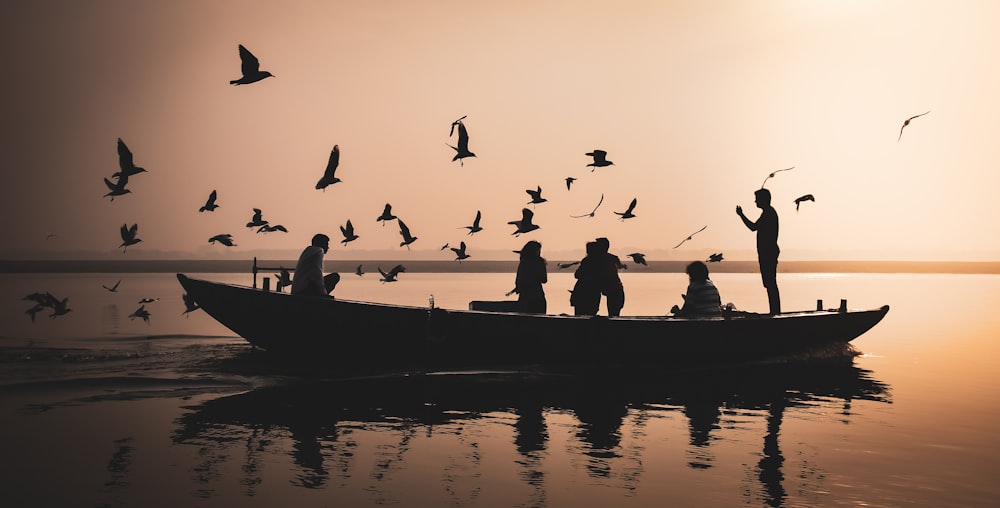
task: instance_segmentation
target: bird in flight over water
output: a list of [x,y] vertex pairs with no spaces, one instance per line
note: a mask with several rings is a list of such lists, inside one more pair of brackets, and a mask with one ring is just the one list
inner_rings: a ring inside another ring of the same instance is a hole
[[594,217],[597,209],[600,207],[603,202],[604,196],[603,192],[602,194],[598,204],[596,205],[590,213],[583,214],[581,215],[571,216],[571,218]]
[[541,227],[532,223],[533,213],[529,208],[522,208],[522,216],[521,220],[509,221],[508,224],[515,225],[517,229],[511,234],[515,236],[536,230]]
[[339,164],[339,160],[340,154],[339,145],[334,145],[329,157],[325,171],[321,179],[317,183],[315,188],[325,190],[327,186],[343,181],[335,176],[335,172]]
[[120,171],[112,174],[112,177],[120,177],[124,176],[125,178],[147,171],[142,167],[135,166],[132,153],[120,137],[117,141],[117,149],[119,157],[119,163]]
[[358,276],[363,276],[365,272],[363,270],[363,266],[364,265],[360,264],[356,267],[355,274]]
[[348,219],[345,225],[339,227],[344,237],[344,239],[340,242],[346,246],[349,242],[353,241],[359,238],[359,236],[355,234],[353,226],[350,219]]
[[198,212],[213,211],[220,206],[216,204],[217,196],[217,190],[212,190],[205,204],[201,207]]
[[648,266],[647,262],[645,258],[645,254],[641,253],[632,253],[627,255],[632,258],[633,262],[639,264]]
[[466,253],[466,245],[464,241],[460,243],[460,247],[456,248],[452,247],[451,249],[456,255],[456,260],[460,262],[464,259],[466,259],[471,256]]
[[120,175],[116,182],[112,183],[108,178],[104,177],[104,182],[110,191],[103,196],[106,197],[110,197],[112,202],[116,196],[120,196],[126,194],[131,193],[131,190],[124,188],[128,181],[128,177]]
[[477,210],[475,218],[472,225],[463,227],[469,230],[468,235],[472,235],[477,232],[481,231],[483,229],[480,225],[481,217],[481,211]]
[[469,136],[467,130],[462,121],[465,117],[464,116],[452,123],[452,132],[454,132],[455,125],[457,126],[458,134],[458,141],[457,146],[447,145],[456,151],[456,153],[451,162],[458,160],[463,167],[464,165],[464,158],[471,157],[476,157],[476,154],[469,150]]
[[721,253],[712,253],[707,260],[707,262],[721,262],[723,259],[723,254]]
[[777,173],[794,169],[794,165],[793,167],[786,168],[777,170],[770,173],[768,175],[764,180],[761,186],[761,189],[763,189],[768,179],[773,178]]
[[901,138],[902,134],[905,127],[908,126],[913,119],[923,116],[929,113],[929,109],[927,112],[913,116],[905,120],[900,129],[899,136],[897,140],[897,143]]
[[260,71],[259,66],[259,60],[248,50],[241,44],[239,46],[239,53],[241,61],[241,67],[242,75],[239,79],[231,80],[229,84],[237,85],[250,84],[274,75],[267,71]]
[[575,265],[576,265],[580,263],[580,261],[573,261],[575,262],[559,263],[557,265],[559,269],[562,269],[568,268]]
[[397,217],[391,213],[391,204],[387,203],[384,208],[382,214],[375,220],[382,222],[383,228],[386,221],[397,219]]
[[246,227],[251,228],[264,226],[270,223],[269,221],[262,219],[262,210],[258,208],[253,208],[254,213],[250,221],[246,225]]
[[404,266],[399,264],[394,267],[388,272],[386,272],[378,266],[378,270],[382,276],[380,279],[383,283],[388,282],[393,282],[397,281],[398,274],[406,270]]
[[531,200],[526,204],[539,204],[547,201],[547,199],[541,196],[542,190],[540,186],[537,186],[537,190],[526,189],[526,193],[530,194]]
[[140,318],[144,320],[145,322],[149,323],[149,319],[151,315],[148,310],[146,310],[144,305],[140,305],[138,309],[128,316],[130,319]]
[[182,314],[186,315],[191,312],[200,309],[200,305],[195,302],[194,298],[187,293],[182,293],[182,299],[185,306],[185,309]]
[[280,224],[274,225],[266,224],[257,229],[256,233],[269,233],[278,231],[287,233],[288,232],[287,228]]
[[398,224],[400,228],[400,234],[404,240],[400,244],[400,246],[406,246],[408,250],[410,249],[409,245],[415,241],[417,237],[411,235],[410,230],[402,220],[397,219]]
[[119,247],[123,247],[123,253],[127,251],[127,247],[131,245],[135,245],[143,240],[137,238],[137,224],[134,224],[130,227],[125,224],[123,224],[120,229],[120,234],[122,241]]
[[110,292],[117,292],[120,284],[121,280],[118,280],[113,286],[109,287],[105,285],[102,285],[103,288]]
[[596,149],[591,152],[584,154],[593,158],[593,162],[587,164],[587,167],[593,167],[592,172],[599,167],[604,167],[615,164],[613,162],[606,159],[607,153],[605,150]]
[[637,198],[633,198],[628,207],[624,212],[612,212],[620,216],[620,221],[623,221],[627,219],[635,217],[633,211],[637,203]]
[[707,225],[702,227],[702,228],[688,236],[674,247],[675,249],[679,247],[684,243],[687,241],[692,239],[694,235],[695,235],[703,231],[707,228]]
[[209,238],[208,242],[214,244],[216,241],[226,246],[230,246],[230,247],[235,245],[231,234],[219,234]]
[[804,202],[805,201],[811,201],[815,202],[815,197],[811,194],[807,194],[795,199],[794,202],[796,206],[796,211],[800,210],[799,209],[800,203]]
[[578,180],[574,177],[567,177],[565,178],[566,186],[567,190],[571,190],[572,183]]

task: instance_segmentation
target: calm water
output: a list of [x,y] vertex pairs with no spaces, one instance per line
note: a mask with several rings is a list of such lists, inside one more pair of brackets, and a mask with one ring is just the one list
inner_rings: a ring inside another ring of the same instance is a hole
[[[180,287],[172,274],[125,274],[118,293],[104,291],[120,277],[108,274],[0,275],[0,494],[4,506],[760,506],[997,506],[1000,465],[1000,411],[996,403],[1000,382],[1000,275],[779,274],[785,310],[814,308],[818,298],[831,308],[845,298],[852,309],[892,305],[885,321],[853,343],[860,355],[788,363],[764,362],[713,370],[563,375],[544,371],[409,373],[364,378],[302,372],[249,351],[243,342],[199,310],[184,316]],[[406,274],[393,285],[345,274],[337,297],[425,305],[432,293],[438,307],[463,308],[473,299],[501,299],[513,284],[512,274]],[[682,274],[626,273],[627,314],[660,314],[679,301],[686,282]],[[766,297],[755,274],[716,274],[724,299],[745,310],[766,311]],[[32,324],[22,297],[38,290],[69,298],[71,313],[52,320],[41,312]],[[554,271],[546,288],[551,312],[567,312],[571,274]],[[129,317],[143,297],[151,297],[149,322]],[[249,274],[210,274],[205,278],[249,284]]]

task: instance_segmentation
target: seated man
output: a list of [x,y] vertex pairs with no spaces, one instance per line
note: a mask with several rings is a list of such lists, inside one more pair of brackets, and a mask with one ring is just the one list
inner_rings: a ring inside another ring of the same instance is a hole
[[722,314],[721,299],[718,289],[708,277],[709,271],[706,265],[700,261],[694,261],[685,268],[689,278],[689,283],[686,294],[682,295],[684,302],[682,309],[675,305],[671,308],[671,313],[680,317],[693,317],[718,316]]
[[323,276],[323,258],[329,247],[329,236],[322,234],[317,234],[312,237],[311,245],[306,247],[300,255],[295,269],[295,273],[292,282],[291,294],[302,295],[327,296],[333,290],[340,278],[336,272]]

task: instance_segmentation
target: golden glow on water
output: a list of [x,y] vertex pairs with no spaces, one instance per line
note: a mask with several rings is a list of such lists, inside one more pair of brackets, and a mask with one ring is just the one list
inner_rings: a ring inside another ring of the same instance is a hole
[[[1000,411],[991,401],[1000,389],[997,298],[1000,276],[875,274],[779,275],[783,298],[793,307],[813,307],[818,296],[832,304],[845,297],[853,307],[892,306],[883,322],[853,342],[862,353],[848,366],[798,369],[782,364],[707,373],[677,369],[599,379],[492,372],[459,373],[265,387],[274,381],[245,370],[210,381],[196,370],[199,352],[168,370],[150,372],[157,354],[91,366],[114,380],[56,384],[21,390],[0,387],[0,432],[14,436],[0,471],[15,489],[9,498],[64,505],[65,500],[141,504],[154,498],[170,506],[198,504],[257,506],[293,503],[299,506],[415,504],[430,506],[721,506],[825,506],[836,505],[989,506],[998,494],[994,480]],[[80,296],[105,278],[104,274],[55,279],[6,276],[1,294],[11,302],[27,287],[42,289],[57,281],[80,303],[70,315],[25,326],[18,304],[4,313],[41,338],[48,332],[62,344],[85,346],[144,330],[148,335],[219,334],[218,326],[201,313],[180,317],[179,289],[172,274],[134,275],[144,288],[161,290],[150,325],[123,320],[115,334],[104,336],[97,318],[87,316],[115,298],[131,301],[137,294]],[[425,305],[429,291],[442,306],[508,290],[512,274],[413,274],[393,284],[343,285],[344,295]],[[674,273],[627,277],[628,309],[659,309],[685,282]],[[717,274],[724,297],[751,311],[768,305],[755,274]],[[560,273],[547,286],[551,300],[569,280]],[[205,277],[246,283],[245,273]],[[0,346],[23,348],[26,341],[5,339]],[[126,376],[113,372],[125,361]],[[72,337],[92,331],[89,341]],[[56,482],[61,489],[40,488]]]

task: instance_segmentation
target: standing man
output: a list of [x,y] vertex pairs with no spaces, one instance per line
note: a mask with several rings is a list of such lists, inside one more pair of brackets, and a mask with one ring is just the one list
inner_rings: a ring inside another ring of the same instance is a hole
[[317,234],[312,237],[311,245],[306,247],[300,255],[296,266],[292,284],[291,294],[321,296],[326,296],[332,291],[339,280],[339,274],[334,272],[324,277],[323,272],[323,258],[329,247],[329,237],[324,234]]
[[781,310],[779,291],[776,281],[778,258],[780,250],[777,243],[779,227],[778,215],[771,205],[771,195],[768,189],[762,188],[754,192],[756,206],[762,210],[756,222],[750,221],[744,214],[741,206],[736,206],[736,212],[749,230],[757,232],[757,247],[759,266],[763,284],[767,291],[769,306],[769,313],[773,315],[780,314]]

